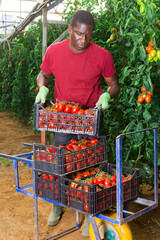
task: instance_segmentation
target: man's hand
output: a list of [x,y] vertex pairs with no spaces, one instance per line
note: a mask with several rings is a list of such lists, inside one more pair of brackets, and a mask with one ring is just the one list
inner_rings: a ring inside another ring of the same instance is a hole
[[44,104],[46,100],[46,98],[49,92],[49,89],[47,87],[43,86],[41,88],[40,86],[39,92],[36,97],[35,102],[36,103]]
[[100,107],[101,106],[103,111],[108,109],[109,107],[109,102],[111,98],[110,94],[106,92],[102,94],[99,98],[98,102],[96,103],[96,107]]

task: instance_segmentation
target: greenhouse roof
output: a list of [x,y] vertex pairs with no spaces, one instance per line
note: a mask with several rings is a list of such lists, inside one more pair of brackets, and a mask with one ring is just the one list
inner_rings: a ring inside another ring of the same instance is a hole
[[65,23],[62,19],[62,13],[66,3],[64,0],[54,0],[56,1],[50,0],[0,0],[0,30],[1,42],[5,41],[5,39],[9,39],[13,38],[14,35],[15,37],[15,31],[19,32],[23,30],[25,27],[29,26],[33,20],[36,21],[42,16],[42,10],[46,5],[48,10],[47,13],[47,19],[48,21],[56,24],[59,23]]

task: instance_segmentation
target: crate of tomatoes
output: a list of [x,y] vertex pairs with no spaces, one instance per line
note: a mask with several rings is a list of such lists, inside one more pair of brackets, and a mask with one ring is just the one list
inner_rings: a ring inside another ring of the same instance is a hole
[[[61,179],[61,203],[76,210],[80,210],[81,212],[88,213],[94,215],[104,211],[115,206],[116,206],[116,170],[115,165],[106,163],[100,168],[96,167],[92,167],[87,170],[78,172],[74,174],[70,174],[66,176]],[[122,177],[123,183],[123,202],[129,201],[129,200],[137,198],[139,191],[139,173],[138,169],[123,167],[123,172]]]
[[45,130],[49,131],[66,133],[81,134],[95,135],[99,135],[100,119],[101,113],[101,109],[94,108],[90,109],[84,109],[78,105],[72,103],[64,102],[59,102],[55,103],[55,104],[50,101],[47,102],[47,107],[43,106],[39,104],[35,104],[34,111],[34,129],[39,130]]
[[55,173],[61,175],[67,174],[76,171],[87,168],[89,166],[93,166],[106,161],[107,160],[106,141],[106,136],[101,136],[94,138],[87,135],[84,139],[84,136],[80,135],[75,135],[75,138],[70,141],[67,145],[61,145],[57,146],[51,145],[44,145],[35,143],[33,144],[34,168],[37,170],[41,170],[46,171],[49,173]]
[[36,195],[40,197],[50,199],[48,200],[53,200],[59,202],[60,202],[61,198],[60,183],[60,176],[57,175],[52,173],[50,174],[47,173],[47,172],[35,170],[35,183]]

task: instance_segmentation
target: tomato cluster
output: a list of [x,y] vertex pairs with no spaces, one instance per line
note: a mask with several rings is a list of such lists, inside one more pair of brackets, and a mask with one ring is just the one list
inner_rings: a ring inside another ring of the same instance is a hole
[[44,109],[39,109],[38,118],[38,129],[41,129],[53,131],[66,132],[88,133],[91,134],[95,133],[96,128],[95,125],[97,116],[96,111],[98,111],[99,110],[91,109],[85,109],[85,110],[74,104],[69,104],[62,102],[56,102],[52,107],[48,107]]
[[[91,209],[93,208],[92,203],[95,204],[90,198],[90,194],[91,192],[95,192],[97,201],[96,202],[96,206],[93,206],[96,208],[96,212],[98,212],[106,209],[115,205],[116,205],[116,174],[110,174],[106,172],[100,170],[100,168],[93,168],[93,167],[89,169],[82,172],[83,171],[81,171],[76,174],[72,174],[72,176],[69,184],[70,188],[70,190],[66,190],[67,200],[68,206],[72,206],[72,201],[73,201],[77,202],[77,206],[78,208],[78,203],[81,209],[83,204],[83,210],[88,213],[91,213]],[[132,179],[131,175],[126,176],[122,175],[123,189],[123,198],[124,200],[128,200],[136,195],[136,189],[137,179]]]
[[118,30],[118,26],[117,28],[113,28],[112,30],[113,32],[110,36],[110,38],[105,42],[107,43],[112,42],[120,37],[119,36],[119,35],[117,31]]
[[[145,100],[148,104],[149,103],[151,102],[151,98],[153,95],[153,90],[151,94],[149,91],[148,92],[144,86],[141,87],[141,92],[142,92],[140,96],[138,98],[138,102],[141,103]],[[154,89],[154,85],[152,84],[153,89]]]
[[[37,180],[38,188],[37,186],[38,190],[38,195],[42,197],[44,197],[48,195],[48,196],[51,195],[53,199],[51,200],[59,200],[60,196],[59,189],[58,185],[59,185],[58,181],[58,177],[52,174],[52,175],[45,174],[43,173],[44,174],[39,174],[38,177],[38,182]],[[44,194],[45,192],[45,196]],[[50,194],[51,193],[53,194]]]
[[92,166],[98,163],[105,161],[105,150],[104,143],[105,145],[104,137],[100,137],[99,139],[95,138],[91,138],[90,140],[86,138],[84,138],[80,140],[73,139],[66,145],[60,145],[57,147],[53,145],[43,147],[40,151],[38,147],[36,153],[36,160],[51,163],[51,165],[57,165],[57,168],[59,168],[59,172],[57,173],[68,173],[74,171],[76,171],[89,166]]
[[157,62],[159,59],[160,61],[160,50],[156,50],[155,46],[154,45],[154,41],[151,41],[147,44],[149,45],[146,47],[146,52],[148,55],[148,61],[150,62],[154,62],[152,61]]

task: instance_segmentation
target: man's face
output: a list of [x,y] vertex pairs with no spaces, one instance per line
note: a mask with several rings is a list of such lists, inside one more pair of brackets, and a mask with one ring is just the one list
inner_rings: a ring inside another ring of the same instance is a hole
[[70,35],[70,41],[69,45],[71,50],[72,51],[76,53],[82,52],[83,51],[89,46],[92,36],[93,30],[93,26],[92,26],[77,22],[75,27],[72,28],[69,24],[68,29],[68,31]]

